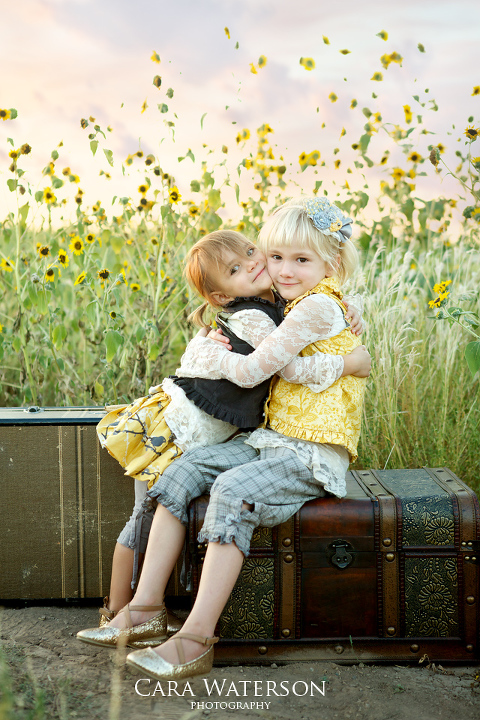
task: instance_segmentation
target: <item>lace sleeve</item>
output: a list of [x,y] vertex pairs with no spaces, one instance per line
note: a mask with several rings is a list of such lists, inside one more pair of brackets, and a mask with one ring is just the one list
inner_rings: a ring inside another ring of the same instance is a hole
[[362,317],[364,310],[364,304],[362,296],[358,293],[351,295],[344,295],[343,298],[349,305],[355,307],[360,315]]
[[[346,326],[341,310],[335,302],[323,294],[308,296],[295,306],[279,327],[263,340],[253,353],[247,356],[239,355],[226,350],[210,339],[197,336],[188,346],[177,374],[186,377],[206,376],[213,379],[225,378],[243,387],[253,387],[283,368],[290,363],[303,348],[315,341],[336,335]],[[339,374],[338,367],[330,370],[335,375]],[[288,378],[298,377],[294,371]],[[322,379],[315,375],[318,385]]]
[[[285,367],[277,371],[277,374],[292,383],[306,385],[314,392],[320,392],[331,386],[342,374],[344,365],[343,357],[321,353],[308,357],[296,357]],[[261,310],[249,309],[227,316],[222,314],[222,319],[232,330],[236,334],[255,348],[276,329],[277,325]]]

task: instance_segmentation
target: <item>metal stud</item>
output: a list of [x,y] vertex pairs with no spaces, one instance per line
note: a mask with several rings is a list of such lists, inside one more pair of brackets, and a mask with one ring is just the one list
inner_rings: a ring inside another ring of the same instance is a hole
[[342,654],[344,651],[344,647],[340,645],[336,645],[334,649],[337,654]]
[[388,537],[383,539],[383,545],[387,547],[389,547],[392,543],[392,542],[391,538]]
[[292,542],[291,538],[287,538],[289,537],[282,539],[282,545],[286,547],[288,547],[290,546]]
[[466,650],[469,652],[473,652],[473,645],[470,644],[466,646]]
[[282,636],[285,637],[289,637],[291,633],[290,629],[286,628],[285,627],[282,631]]
[[389,626],[387,629],[387,634],[390,635],[394,635],[396,631],[396,628],[392,626]]
[[466,599],[466,603],[470,605],[474,604],[475,602],[475,597],[473,596],[467,596]]
[[419,651],[419,645],[417,644],[412,644],[410,647],[411,652],[415,653]]
[[290,563],[294,560],[294,556],[290,554],[286,554],[283,559],[284,559],[284,562],[289,563]]
[[387,553],[386,556],[385,555],[387,561],[390,562],[394,561],[395,557],[394,553]]
[[258,649],[259,654],[261,654],[263,655],[267,653],[267,647],[265,646],[259,646]]

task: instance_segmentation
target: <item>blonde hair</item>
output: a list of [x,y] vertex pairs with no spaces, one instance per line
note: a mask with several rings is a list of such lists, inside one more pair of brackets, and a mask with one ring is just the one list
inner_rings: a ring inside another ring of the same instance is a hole
[[186,256],[184,274],[189,285],[206,301],[188,316],[189,321],[201,327],[207,327],[209,323],[205,320],[204,316],[208,309],[222,307],[213,300],[212,294],[219,289],[212,283],[212,268],[219,268],[225,264],[225,251],[241,254],[253,244],[246,237],[236,231],[228,230],[217,230],[205,236],[193,245]]
[[333,269],[341,285],[353,274],[358,262],[358,252],[350,239],[340,243],[334,236],[326,235],[315,227],[305,211],[304,202],[312,198],[306,196],[290,200],[276,209],[266,220],[258,236],[258,246],[265,254],[271,247],[289,246],[293,244],[308,248],[313,251]]

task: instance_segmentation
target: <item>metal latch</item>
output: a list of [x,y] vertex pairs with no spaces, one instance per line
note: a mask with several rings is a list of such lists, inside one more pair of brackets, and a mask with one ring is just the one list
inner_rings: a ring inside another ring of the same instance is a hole
[[461,548],[464,553],[464,561],[469,562],[480,565],[480,541],[463,541],[461,544]]
[[329,554],[329,560],[334,566],[341,570],[346,569],[352,562],[354,549],[349,543],[343,540],[336,540],[327,547],[327,551]]

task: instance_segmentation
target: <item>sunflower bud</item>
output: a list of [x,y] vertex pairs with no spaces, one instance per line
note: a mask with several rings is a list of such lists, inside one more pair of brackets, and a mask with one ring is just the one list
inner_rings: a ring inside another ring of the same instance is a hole
[[431,162],[436,168],[439,163],[440,159],[440,152],[438,148],[439,147],[434,147],[431,151],[429,157],[430,162]]

